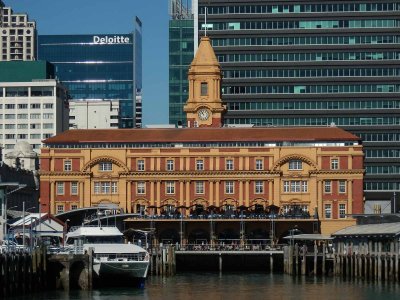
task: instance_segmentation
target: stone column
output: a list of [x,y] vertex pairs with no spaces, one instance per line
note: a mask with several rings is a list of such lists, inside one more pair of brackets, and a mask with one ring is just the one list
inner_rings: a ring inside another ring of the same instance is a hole
[[79,192],[78,190],[79,198],[79,208],[81,208],[85,207],[84,202],[85,195],[84,190],[84,183],[85,182],[81,181],[79,183]]
[[267,204],[272,205],[270,204],[274,203],[273,194],[273,180],[269,179],[271,180],[268,180],[268,197],[269,203]]
[[215,197],[215,202],[217,207],[221,206],[220,205],[220,181],[218,180],[216,181],[215,182],[215,194],[216,192]]
[[217,206],[216,205],[214,202],[214,181],[210,180],[209,183],[209,205],[213,205]]
[[150,183],[150,205],[156,205],[155,202],[155,192],[154,183],[152,180]]
[[50,190],[49,205],[49,209],[51,214],[55,214],[55,183],[56,182],[52,181],[50,183]]
[[185,183],[185,192],[186,206],[189,207],[190,205],[190,180],[186,180]]
[[159,208],[161,205],[161,182],[162,181],[158,180],[156,182],[156,203],[158,204],[156,204]]
[[250,182],[251,181],[247,180],[245,182],[245,204],[248,208],[249,204],[250,206],[249,201],[250,196],[249,191],[249,186]]
[[179,204],[180,206],[185,205],[187,205],[184,202],[185,198],[184,191],[184,181],[179,181]]
[[131,213],[132,213],[132,183],[131,181],[127,181],[126,184],[126,212]]
[[352,214],[353,212],[353,182],[352,180],[348,180],[347,182],[348,190],[348,208],[347,212],[348,214]]
[[322,197],[323,191],[322,180],[318,180],[317,183],[317,201],[318,215],[320,219],[323,218],[324,218],[323,211],[323,204]]
[[241,205],[245,205],[245,203],[243,201],[243,181],[241,180],[238,181],[239,185],[239,199],[238,197],[239,202],[239,206]]

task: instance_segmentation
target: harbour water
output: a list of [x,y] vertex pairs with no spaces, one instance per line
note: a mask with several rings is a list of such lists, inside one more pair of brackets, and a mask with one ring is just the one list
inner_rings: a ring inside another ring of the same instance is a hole
[[[310,300],[319,299],[350,299],[354,300],[361,299],[398,299],[400,292],[400,287],[399,283],[370,282],[359,280],[346,281],[336,278],[293,277],[281,274],[227,273],[179,273],[175,276],[164,278],[156,276],[148,278],[145,289],[123,288],[107,288],[90,291],[72,291],[68,293],[61,291],[53,291],[30,295],[29,300],[76,299],[116,300],[139,299],[194,299],[211,300],[224,299],[228,300],[241,299],[306,299]],[[7,299],[27,299],[28,296]]]

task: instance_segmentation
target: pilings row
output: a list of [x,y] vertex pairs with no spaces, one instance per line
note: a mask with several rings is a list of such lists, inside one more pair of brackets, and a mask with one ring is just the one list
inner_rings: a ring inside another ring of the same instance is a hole
[[12,252],[0,254],[0,298],[27,294],[31,292],[43,290],[46,286],[47,282],[47,270],[46,251],[42,247],[34,250],[31,254],[25,253]]
[[157,247],[153,248],[149,251],[150,253],[150,275],[165,276],[172,276],[176,274],[176,261],[175,246],[169,246],[167,247]]
[[400,277],[399,272],[399,250],[395,243],[391,243],[389,251],[383,251],[382,243],[378,242],[368,242],[355,247],[351,244],[338,243],[338,252],[334,256],[334,275],[350,279],[353,278],[364,278],[369,280],[390,281],[399,282]]

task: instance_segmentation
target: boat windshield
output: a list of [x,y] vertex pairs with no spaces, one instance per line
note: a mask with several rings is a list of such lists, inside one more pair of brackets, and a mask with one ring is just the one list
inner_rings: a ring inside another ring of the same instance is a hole
[[67,241],[68,244],[72,244],[75,242],[72,240],[83,240],[83,243],[86,244],[109,244],[124,243],[123,236],[88,236],[82,237],[81,235],[81,237],[69,239]]

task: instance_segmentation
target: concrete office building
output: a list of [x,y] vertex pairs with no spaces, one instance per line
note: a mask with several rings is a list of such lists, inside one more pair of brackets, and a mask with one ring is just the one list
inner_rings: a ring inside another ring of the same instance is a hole
[[[204,35],[206,27],[223,72],[222,99],[227,105],[225,124],[253,124],[257,126],[328,126],[333,123],[361,137],[364,145],[366,174],[364,184],[366,213],[388,213],[395,211],[394,199],[398,200],[396,212],[400,209],[400,152],[399,148],[400,138],[400,67],[399,35],[400,19],[400,1],[352,1],[348,0],[332,3],[325,1],[261,1],[193,0],[194,24],[194,40],[198,42],[198,37]],[[205,21],[206,6],[208,11],[206,26]]]
[[0,61],[21,60],[36,60],[36,47],[35,43],[36,39],[36,23],[33,21],[29,21],[28,14],[14,13],[10,7],[6,7],[3,2],[0,1]]
[[99,129],[118,128],[119,122],[119,101],[116,100],[112,101],[108,100],[100,101],[89,101],[69,100],[69,129]]
[[32,146],[34,151],[39,153],[42,145],[42,140],[51,137],[68,129],[68,106],[65,88],[60,83],[53,79],[47,80],[34,80],[30,82],[0,82],[0,139],[3,149],[3,155],[13,151],[15,146],[18,141],[26,141]]
[[38,58],[49,61],[55,65],[57,78],[65,85],[72,99],[79,101],[90,101],[115,100],[119,101],[120,113],[119,128],[126,128],[141,127],[142,117],[141,111],[142,91],[142,24],[139,18],[135,18],[133,32],[129,34],[102,34],[80,35],[38,35]]

